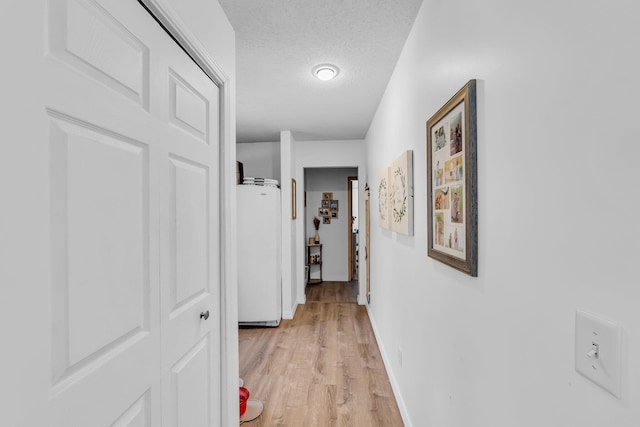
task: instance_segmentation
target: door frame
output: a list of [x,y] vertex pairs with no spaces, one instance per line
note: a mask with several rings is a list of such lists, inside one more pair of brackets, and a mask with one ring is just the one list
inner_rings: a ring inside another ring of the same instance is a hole
[[235,425],[239,424],[238,405],[238,376],[239,368],[237,320],[237,292],[235,284],[237,283],[235,237],[235,181],[231,177],[235,178],[235,149],[231,109],[231,87],[229,77],[207,52],[194,35],[186,26],[166,0],[137,0],[165,30],[176,43],[202,70],[220,90],[220,130],[219,165],[218,176],[220,200],[219,207],[220,222],[219,226],[220,244],[220,336],[220,380],[221,414],[220,425]]
[[365,258],[366,292],[366,298],[367,304],[370,304],[370,189],[367,183],[364,190],[365,210]]
[[348,281],[350,282],[355,279],[353,274],[355,261],[352,250],[354,244],[353,239],[352,227],[353,223],[352,219],[353,217],[353,208],[352,204],[353,199],[352,188],[352,181],[358,181],[358,176],[349,176],[347,179],[348,197],[347,201],[348,209],[347,232],[348,252]]

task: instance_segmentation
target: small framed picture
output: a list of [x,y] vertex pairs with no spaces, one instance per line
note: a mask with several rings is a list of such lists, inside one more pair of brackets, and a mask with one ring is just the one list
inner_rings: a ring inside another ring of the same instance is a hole
[[330,200],[326,199],[323,199],[322,202],[322,208],[328,208],[326,209],[330,208]]
[[323,192],[322,195],[322,200],[332,200],[333,198],[333,193],[331,192]]
[[327,216],[323,217],[323,224],[331,224],[331,218]]
[[330,200],[329,203],[329,207],[331,211],[338,211],[338,200]]
[[338,211],[330,211],[330,218],[334,219],[338,219]]
[[330,212],[329,209],[325,208],[319,208],[318,211],[318,215],[322,217],[328,217],[330,216]]

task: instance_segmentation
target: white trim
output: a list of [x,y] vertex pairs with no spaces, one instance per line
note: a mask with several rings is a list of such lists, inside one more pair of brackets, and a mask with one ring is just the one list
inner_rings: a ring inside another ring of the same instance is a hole
[[381,344],[382,340],[380,339],[377,327],[365,298],[365,305],[378,347],[380,351],[387,374],[402,418],[403,422],[406,427],[411,427],[413,426],[408,413],[407,408],[394,375],[390,361],[384,347]]
[[235,143],[232,139],[231,106],[231,93],[230,79],[223,70],[209,54],[165,0],[138,0],[169,33],[178,44],[220,89],[220,169],[219,173],[220,191],[220,265],[221,269],[220,276],[221,289],[220,294],[220,342],[221,384],[220,388],[221,408],[220,426],[239,425],[238,400],[238,347],[237,310],[231,309],[237,306],[237,280],[235,250],[235,228],[233,227],[235,215]]
[[298,303],[294,303],[293,307],[287,310],[283,309],[282,316],[283,319],[289,319],[289,320],[294,318],[296,310],[297,310]]
[[362,292],[357,295],[357,301],[359,305],[367,305],[367,300],[365,296],[364,297]]

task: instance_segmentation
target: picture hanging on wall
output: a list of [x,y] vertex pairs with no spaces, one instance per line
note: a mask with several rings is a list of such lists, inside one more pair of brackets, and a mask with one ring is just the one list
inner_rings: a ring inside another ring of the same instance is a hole
[[389,194],[390,212],[391,230],[406,235],[413,235],[413,150],[407,150],[392,163],[389,173]]
[[426,129],[427,143],[426,151],[427,177],[427,247],[428,256],[475,277],[477,273],[478,244],[477,239],[477,173],[476,80],[471,80],[450,99],[446,104],[427,121]]
[[378,223],[381,228],[386,229],[390,229],[389,214],[389,172],[390,168],[386,167],[388,168],[384,168],[379,177],[378,186]]

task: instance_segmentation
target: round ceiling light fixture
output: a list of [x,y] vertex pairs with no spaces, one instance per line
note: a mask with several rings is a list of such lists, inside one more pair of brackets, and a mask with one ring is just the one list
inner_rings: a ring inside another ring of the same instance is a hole
[[339,70],[337,66],[330,64],[321,64],[314,67],[312,71],[314,76],[315,76],[322,81],[326,81],[330,80],[334,78],[339,74]]

